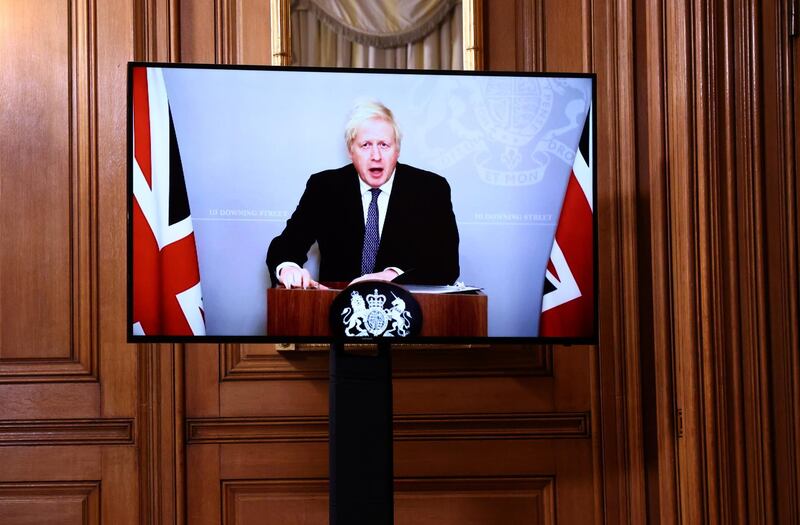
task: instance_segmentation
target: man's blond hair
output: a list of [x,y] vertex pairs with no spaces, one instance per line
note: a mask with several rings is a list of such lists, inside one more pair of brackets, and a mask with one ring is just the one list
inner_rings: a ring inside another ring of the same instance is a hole
[[353,107],[349,115],[347,123],[345,127],[345,136],[346,146],[349,151],[361,124],[368,120],[375,119],[383,120],[389,123],[393,127],[397,151],[399,153],[402,135],[391,110],[377,100],[358,101]]

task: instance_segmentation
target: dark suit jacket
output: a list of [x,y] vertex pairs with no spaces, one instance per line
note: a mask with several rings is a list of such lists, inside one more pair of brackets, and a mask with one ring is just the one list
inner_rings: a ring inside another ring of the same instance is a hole
[[[399,278],[399,282],[425,284],[449,284],[455,281],[459,274],[458,244],[459,238],[450,196],[450,186],[444,178],[436,174],[398,163],[381,238],[375,266],[377,272],[389,267],[397,267],[406,272]],[[287,223],[283,232],[270,243],[267,256],[267,264],[273,285],[277,282],[275,271],[278,264],[288,261],[294,262],[301,266],[306,262],[308,251],[315,241],[319,243],[320,257],[319,280],[325,282],[349,281],[361,275],[360,271],[364,232],[364,216],[357,171],[352,164],[335,170],[328,170],[312,175],[296,209]]]

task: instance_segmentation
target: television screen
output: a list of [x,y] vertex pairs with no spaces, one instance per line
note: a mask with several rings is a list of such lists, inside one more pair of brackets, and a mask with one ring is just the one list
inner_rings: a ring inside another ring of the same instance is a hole
[[595,77],[591,74],[403,71],[129,63],[128,76],[128,334],[131,341],[192,341],[329,342],[328,310],[339,292],[355,281],[361,289],[349,288],[339,315],[356,335],[371,313],[402,324],[403,316],[396,313],[405,302],[372,284],[390,280],[419,300],[424,327],[414,342],[465,341],[590,343],[596,341],[596,196],[594,122]]

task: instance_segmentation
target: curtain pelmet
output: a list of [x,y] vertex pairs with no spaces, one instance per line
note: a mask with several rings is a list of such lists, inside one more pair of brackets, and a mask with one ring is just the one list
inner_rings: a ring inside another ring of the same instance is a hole
[[[348,37],[346,32],[334,30],[328,22],[317,15],[318,11],[312,7],[312,0],[300,0],[292,3],[291,15],[293,55],[293,64],[314,66],[431,69],[459,69],[463,68],[462,53],[462,14],[460,1],[441,1],[421,0],[417,2],[420,6],[427,7],[428,11],[420,10],[429,14],[434,10],[432,4],[449,8],[444,15],[417,20],[416,30],[423,27],[427,30],[416,39],[393,47],[372,46]],[[383,4],[388,4],[399,10],[395,2],[368,2],[340,1],[335,3],[350,14],[368,9],[376,9]],[[376,16],[374,12],[362,21],[362,25]],[[413,2],[403,2],[404,8],[411,9]],[[437,24],[428,29],[429,20],[436,20]],[[418,36],[414,31],[406,30],[404,34]],[[358,6],[355,11],[346,9],[354,5]],[[405,21],[409,24],[414,21],[406,16]],[[391,25],[385,21],[382,27]],[[389,18],[395,22],[399,17]]]

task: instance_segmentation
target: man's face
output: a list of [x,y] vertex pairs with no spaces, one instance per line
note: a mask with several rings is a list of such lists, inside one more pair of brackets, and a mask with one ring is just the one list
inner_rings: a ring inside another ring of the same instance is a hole
[[371,187],[376,188],[384,184],[393,174],[399,155],[399,149],[396,143],[393,126],[386,120],[374,118],[364,121],[359,127],[356,135],[350,147],[349,155],[356,169],[361,180]]

